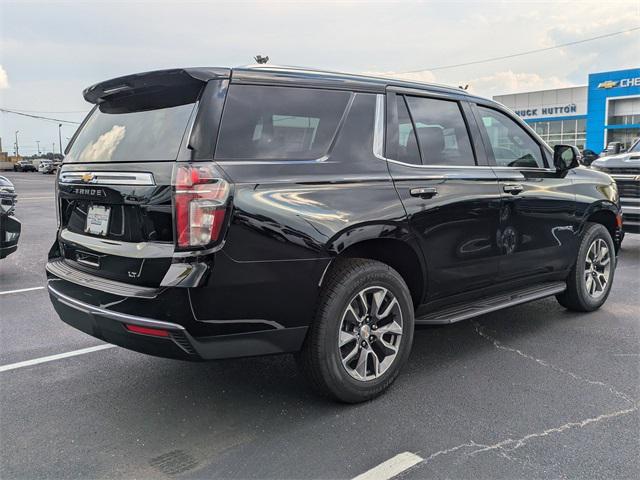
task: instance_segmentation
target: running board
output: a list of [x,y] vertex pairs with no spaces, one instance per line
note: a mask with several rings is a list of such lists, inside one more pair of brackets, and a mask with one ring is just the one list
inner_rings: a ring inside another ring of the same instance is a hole
[[562,292],[566,289],[566,282],[552,282],[524,288],[508,293],[480,299],[460,305],[443,309],[415,319],[415,324],[419,325],[432,324],[449,324],[527,302],[558,294]]

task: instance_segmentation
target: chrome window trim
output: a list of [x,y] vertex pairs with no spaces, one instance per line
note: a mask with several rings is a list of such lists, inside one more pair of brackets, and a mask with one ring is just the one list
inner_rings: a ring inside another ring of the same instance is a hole
[[520,171],[541,172],[556,173],[558,169],[546,167],[522,167],[500,166],[491,166],[494,170],[499,171],[513,171],[515,170]]
[[[66,185],[72,184],[83,185],[125,185],[148,186],[155,186],[155,181],[152,173],[148,172],[105,171],[69,171],[65,172],[61,172],[59,178],[59,182]],[[84,175],[90,175],[93,177],[88,181],[83,181]]]
[[[377,158],[384,161],[415,168],[442,170],[458,169],[461,170],[476,169],[489,170],[495,166],[485,165],[435,165],[413,164],[403,162],[385,157],[383,151],[385,127],[384,123],[385,103],[385,96],[382,94],[376,94],[376,103],[374,127],[373,150],[373,155]],[[516,167],[506,167],[509,168],[518,168]]]
[[[394,163],[401,165],[420,168],[433,169],[443,169],[447,170],[454,169],[462,169],[466,170],[471,169],[483,169],[487,170],[493,168],[492,166],[478,165],[469,165],[465,166],[459,165],[423,165],[411,164],[391,159],[384,159],[389,162]],[[509,168],[514,168],[513,166]]]
[[256,159],[248,160],[229,160],[217,159],[213,162],[219,163],[221,167],[228,165],[278,165],[293,164],[297,165],[301,164],[328,163],[330,157],[328,153],[321,157],[314,159],[296,160],[294,159],[290,160],[276,159],[254,160]]

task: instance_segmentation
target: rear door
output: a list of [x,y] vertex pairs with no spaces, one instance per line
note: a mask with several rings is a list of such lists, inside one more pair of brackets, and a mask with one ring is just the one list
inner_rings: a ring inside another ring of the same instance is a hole
[[[58,180],[59,250],[66,263],[87,273],[127,283],[153,287],[158,286],[171,265],[175,247],[175,232],[172,202],[174,168],[178,160],[192,160],[197,150],[189,147],[189,133],[197,134],[197,125],[193,127],[196,114],[200,117],[210,109],[209,101],[217,97],[212,91],[224,80],[213,80],[208,83],[171,73],[155,78],[153,73],[132,77],[131,81],[121,81],[125,89],[122,94],[94,100],[98,103],[74,137],[61,167]],[[211,146],[208,150],[210,161],[213,155]]]
[[386,152],[390,172],[407,213],[411,229],[420,242],[426,260],[428,272],[428,299],[432,300],[484,287],[492,283],[497,273],[499,252],[495,240],[499,222],[500,195],[495,175],[487,163],[481,143],[474,143],[471,133],[477,126],[469,120],[471,113],[465,101],[435,94],[430,96],[411,91],[393,90],[387,94],[387,131]]
[[473,105],[486,148],[488,158],[499,180],[502,200],[498,241],[502,253],[500,261],[500,280],[509,281],[539,275],[559,273],[570,267],[574,260],[577,247],[577,222],[575,211],[576,204],[571,171],[559,173],[552,166],[551,152],[532,133],[529,128],[505,112],[488,105]]

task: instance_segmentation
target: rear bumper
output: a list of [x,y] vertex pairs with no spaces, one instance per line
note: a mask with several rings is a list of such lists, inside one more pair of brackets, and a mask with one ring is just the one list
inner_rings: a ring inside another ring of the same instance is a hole
[[[49,279],[47,287],[53,306],[62,320],[66,323],[88,334],[105,341],[128,349],[156,356],[196,361],[264,355],[296,351],[300,349],[306,335],[307,327],[300,327],[207,337],[193,337],[184,326],[171,322],[117,312],[85,302],[63,292],[56,283],[56,279]],[[157,337],[128,331],[126,325],[132,325],[166,331],[169,336]]]

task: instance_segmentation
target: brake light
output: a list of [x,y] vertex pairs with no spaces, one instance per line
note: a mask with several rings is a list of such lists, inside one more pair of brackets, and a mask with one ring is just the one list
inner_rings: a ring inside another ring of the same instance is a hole
[[178,247],[183,248],[206,246],[217,241],[221,231],[225,216],[227,199],[229,195],[229,183],[217,176],[212,165],[204,163],[202,164],[190,164],[177,166],[175,177],[175,211],[177,242]]

